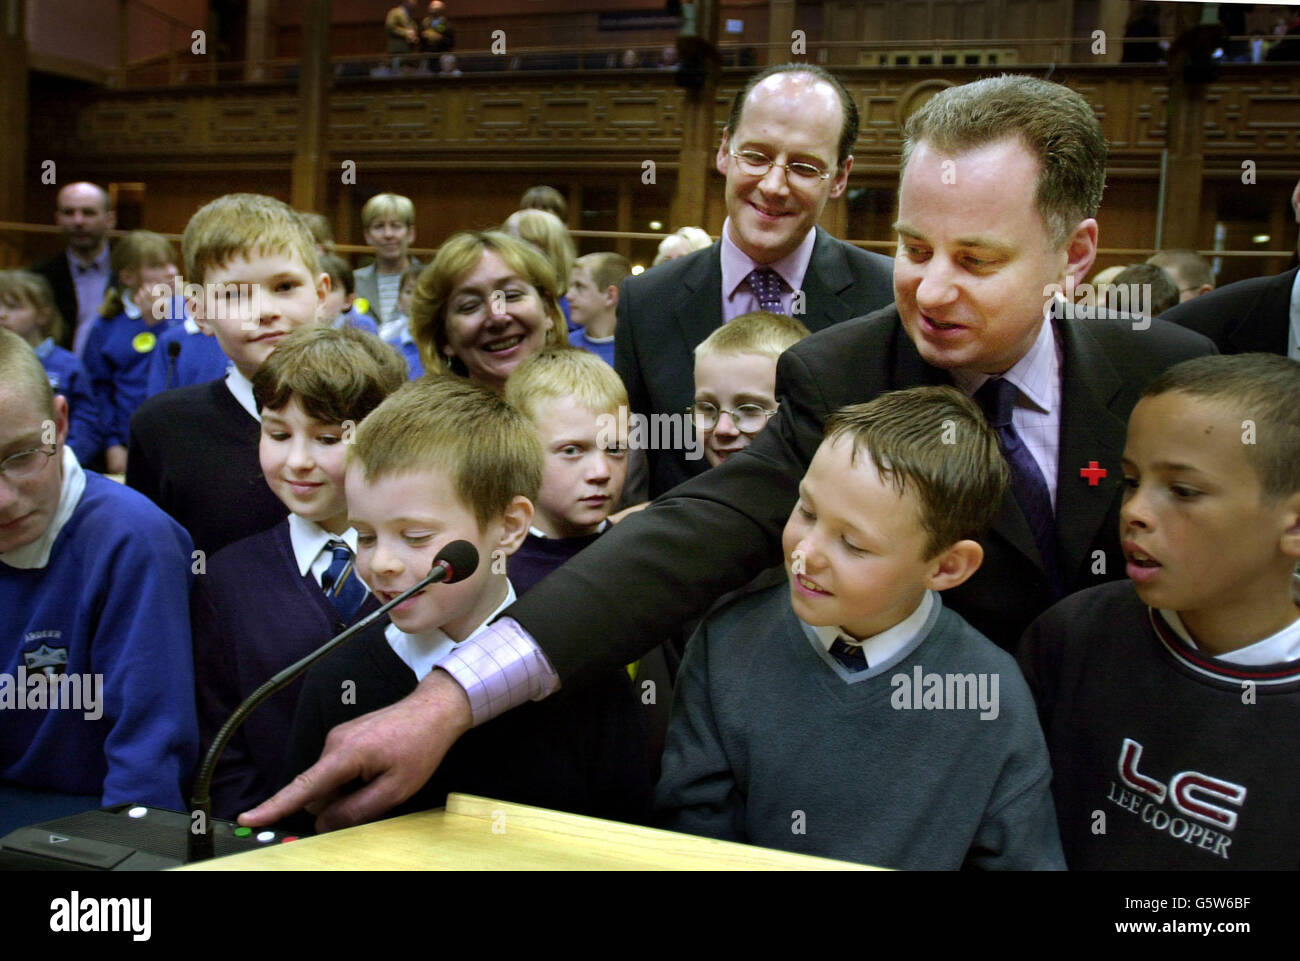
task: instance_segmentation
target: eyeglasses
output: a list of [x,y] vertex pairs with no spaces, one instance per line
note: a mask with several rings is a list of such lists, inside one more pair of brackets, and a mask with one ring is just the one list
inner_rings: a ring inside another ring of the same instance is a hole
[[46,459],[54,455],[55,451],[52,446],[51,449],[36,448],[20,451],[12,454],[0,461],[0,475],[15,481],[28,479],[36,475],[45,465]]
[[733,410],[723,409],[711,403],[704,402],[694,404],[686,409],[697,429],[703,431],[710,431],[716,427],[721,414],[725,413],[731,416],[739,432],[746,434],[756,434],[764,428],[768,419],[777,412],[777,408],[768,410],[757,404],[744,404]]
[[752,176],[764,176],[774,166],[784,169],[788,180],[810,186],[831,176],[831,171],[811,163],[797,161],[786,164],[778,164],[773,159],[758,151],[747,150],[742,152],[729,151],[729,155],[735,159],[743,172]]

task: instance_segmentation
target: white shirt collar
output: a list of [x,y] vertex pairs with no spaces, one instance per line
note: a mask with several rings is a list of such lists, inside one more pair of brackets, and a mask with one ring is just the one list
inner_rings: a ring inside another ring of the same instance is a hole
[[237,401],[254,419],[260,423],[260,415],[254,399],[251,381],[240,372],[238,368],[232,364],[229,368],[225,380],[226,386]]
[[[422,680],[449,654],[459,645],[438,628],[419,635],[407,634],[390,622],[385,631],[385,637],[394,651],[414,672],[418,680]],[[480,633],[506,608],[516,600],[516,592],[507,577],[506,582],[506,598],[464,639],[471,640]]]
[[123,305],[123,311],[128,318],[134,320],[140,319],[142,315],[140,310],[128,292],[124,292],[122,299]]
[[[551,536],[535,526],[530,526],[529,533],[538,538],[547,539]],[[597,527],[593,534],[603,533],[609,527],[610,523],[608,519],[604,519]]]
[[355,530],[349,527],[343,534],[333,534],[307,518],[291,513],[288,518],[290,538],[296,562],[301,575],[306,576],[326,545],[333,541],[340,540],[344,541],[355,555],[357,548],[357,535]]
[[[861,647],[869,667],[873,668],[885,663],[911,643],[926,623],[937,600],[936,592],[927,590],[917,607],[909,616],[892,627],[860,642]],[[843,636],[846,643],[853,646],[860,643],[840,628],[835,626],[809,626],[827,652],[837,637]]]
[[[1053,393],[1050,386],[1054,382],[1059,383],[1059,356],[1056,345],[1053,324],[1049,316],[1045,316],[1035,340],[1024,356],[1001,376],[1013,384],[1029,402],[1042,412],[1051,413]],[[973,396],[992,375],[953,369],[951,375],[954,383],[969,396]],[[1050,312],[1050,301],[1046,311]]]
[[[1247,646],[1221,655],[1214,655],[1216,660],[1243,666],[1265,666],[1300,661],[1300,620],[1296,620],[1276,633]],[[1200,650],[1175,611],[1156,609],[1159,614],[1184,643],[1193,650]],[[1300,579],[1293,579],[1292,588],[1293,597],[1300,603]]]
[[61,531],[75,511],[83,495],[86,483],[86,476],[70,446],[64,444],[61,464],[62,482],[59,503],[49,525],[41,536],[31,543],[6,553],[0,553],[0,561],[12,567],[22,569],[42,569],[48,564],[53,545]]

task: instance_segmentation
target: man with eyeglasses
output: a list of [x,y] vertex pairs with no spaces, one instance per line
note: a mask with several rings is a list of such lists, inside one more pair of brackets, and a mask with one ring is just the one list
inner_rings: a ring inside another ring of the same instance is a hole
[[[714,163],[724,177],[727,215],[720,240],[708,248],[624,280],[619,298],[614,365],[627,386],[632,412],[648,415],[678,414],[692,401],[692,350],[717,328],[740,315],[759,309],[794,316],[813,332],[877,309],[892,301],[892,262],[884,256],[868,253],[836,239],[815,225],[828,201],[846,191],[858,126],[858,108],[837,78],[813,64],[788,64],[770,68],[752,77],[735,98]],[[656,496],[705,469],[701,461],[688,459],[683,450],[648,450],[650,496]]]
[[183,810],[182,783],[191,776],[198,745],[189,614],[193,546],[187,532],[142,495],[80,466],[65,442],[68,429],[67,401],[51,392],[44,369],[30,346],[10,331],[0,329],[0,833],[45,819],[117,803],[136,802]]

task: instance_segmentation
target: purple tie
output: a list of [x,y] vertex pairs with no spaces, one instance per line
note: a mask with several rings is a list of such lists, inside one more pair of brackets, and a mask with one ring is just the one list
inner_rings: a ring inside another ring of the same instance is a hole
[[781,297],[785,284],[781,276],[774,270],[768,267],[760,267],[753,270],[749,275],[749,283],[758,300],[760,309],[779,314],[787,313],[782,304]]
[[1012,413],[1019,390],[1014,384],[1000,377],[990,378],[973,396],[983,410],[990,425],[995,428],[1000,449],[1010,469],[1012,492],[1028,523],[1043,563],[1043,568],[1056,598],[1063,597],[1065,592],[1059,568],[1055,536],[1055,522],[1049,491],[1040,469],[1012,426]]

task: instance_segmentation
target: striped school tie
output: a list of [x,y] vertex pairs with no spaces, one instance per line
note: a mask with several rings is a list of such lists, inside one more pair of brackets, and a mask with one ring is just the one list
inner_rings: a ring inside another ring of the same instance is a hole
[[866,670],[869,666],[861,645],[856,644],[852,645],[845,642],[842,637],[836,637],[828,652],[839,661],[850,673]]
[[333,559],[329,567],[322,575],[321,580],[322,588],[344,622],[351,622],[367,596],[368,590],[355,572],[353,553],[347,545],[340,541],[331,541],[325,549],[332,550]]

